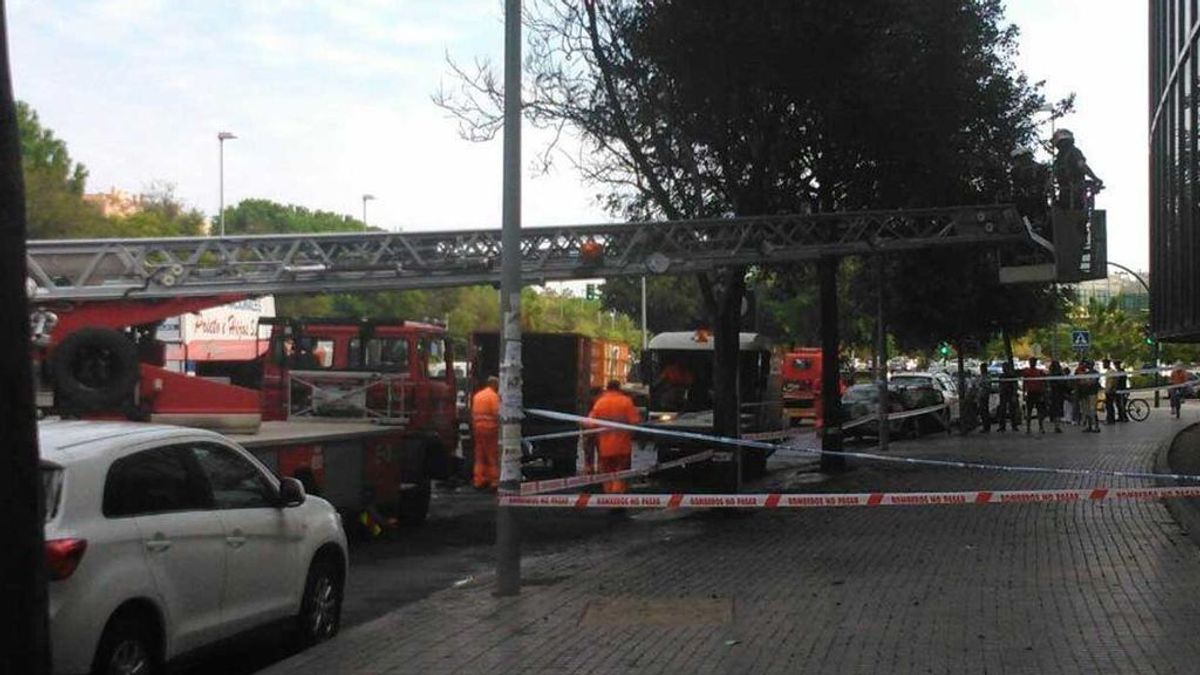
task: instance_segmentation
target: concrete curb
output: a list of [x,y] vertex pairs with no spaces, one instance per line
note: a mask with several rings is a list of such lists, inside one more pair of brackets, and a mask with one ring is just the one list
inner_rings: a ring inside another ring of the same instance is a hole
[[[1200,547],[1200,499],[1166,499],[1164,503],[1172,517],[1179,523],[1193,543]],[[1200,421],[1189,425],[1173,434],[1171,438],[1160,445],[1155,455],[1155,471],[1163,473],[1175,473],[1174,469],[1170,465],[1170,456],[1175,447],[1176,442],[1181,435],[1200,425]],[[1183,482],[1178,480],[1159,481],[1177,485]]]

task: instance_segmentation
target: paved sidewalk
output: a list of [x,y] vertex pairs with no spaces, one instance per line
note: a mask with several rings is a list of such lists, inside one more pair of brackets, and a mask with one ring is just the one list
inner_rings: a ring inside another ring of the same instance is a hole
[[[525,562],[526,587],[520,598],[494,599],[488,580],[444,591],[341,635],[338,639],[276,665],[265,673],[612,673],[701,673],[798,672],[897,673],[1195,672],[1200,662],[1200,553],[1159,502],[1124,502],[833,509],[741,514],[640,514],[634,521],[564,551]],[[894,446],[892,454],[1044,465],[1150,470],[1158,447],[1185,425],[1156,410],[1148,423],[1105,426],[1103,434],[1082,434],[1074,427],[1059,435],[999,434],[927,438]],[[805,485],[802,472],[783,469],[774,478],[792,491],[1025,489],[1146,485],[1140,481],[1034,474],[991,473],[858,463],[855,470],[819,484]],[[606,518],[604,513],[580,513],[579,518]]]

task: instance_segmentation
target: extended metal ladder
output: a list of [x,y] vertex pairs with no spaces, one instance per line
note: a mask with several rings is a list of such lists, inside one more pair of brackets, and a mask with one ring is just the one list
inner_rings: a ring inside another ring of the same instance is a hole
[[[417,289],[499,282],[501,246],[499,229],[433,232],[314,234],[180,238],[29,241],[27,252],[30,297],[35,304],[74,301],[187,298],[218,296]],[[951,245],[1030,242],[1029,235],[1012,205],[991,205],[974,207],[854,212],[530,228],[521,231],[522,276],[528,284],[570,279],[701,272],[723,266],[788,263],[828,256],[857,255]]]

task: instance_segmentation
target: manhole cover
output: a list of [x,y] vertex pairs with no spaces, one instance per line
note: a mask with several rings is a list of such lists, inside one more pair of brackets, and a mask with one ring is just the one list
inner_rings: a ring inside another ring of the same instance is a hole
[[668,625],[672,626],[706,624],[722,624],[731,622],[733,618],[733,604],[731,599],[717,598],[652,598],[627,597],[597,599],[588,603],[581,620],[581,626]]

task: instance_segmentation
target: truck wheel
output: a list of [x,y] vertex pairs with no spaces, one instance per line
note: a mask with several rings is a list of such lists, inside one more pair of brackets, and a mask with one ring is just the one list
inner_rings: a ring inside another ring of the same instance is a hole
[[427,517],[429,510],[432,490],[431,481],[428,477],[422,477],[417,482],[417,486],[400,492],[397,504],[397,516],[400,522],[406,525],[414,526],[423,524]]
[[53,352],[50,367],[56,392],[68,405],[88,411],[119,407],[128,401],[139,378],[139,363],[135,345],[122,333],[108,328],[83,328],[68,335]]
[[760,478],[766,474],[767,455],[765,451],[753,450],[748,452],[744,452],[743,459],[743,479],[750,480]]

